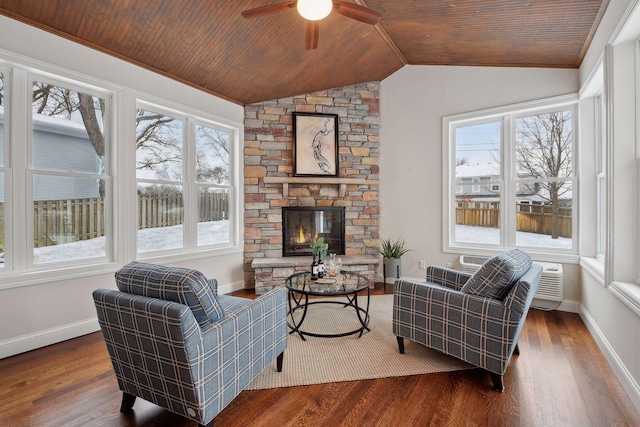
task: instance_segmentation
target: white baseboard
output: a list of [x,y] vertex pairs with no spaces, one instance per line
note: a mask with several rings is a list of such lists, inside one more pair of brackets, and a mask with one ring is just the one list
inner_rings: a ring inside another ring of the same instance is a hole
[[562,311],[574,313],[580,313],[580,312],[582,305],[579,301],[572,300],[568,300],[564,299],[561,303],[557,309],[557,310]]
[[98,331],[100,330],[97,318],[92,318],[81,321],[54,328],[44,330],[6,340],[0,341],[0,359],[36,349]]
[[532,300],[531,308],[550,311],[554,310],[575,313],[580,313],[581,304],[579,301],[571,300],[563,300],[559,302],[554,301],[537,299],[534,297],[533,302]]
[[640,387],[609,343],[606,338],[597,325],[594,320],[585,308],[581,307],[579,315],[594,338],[597,344],[612,368],[616,376],[621,383],[636,409],[640,414]]
[[237,281],[232,283],[223,285],[218,284],[218,294],[223,295],[223,294],[227,294],[240,290],[244,289],[244,281]]

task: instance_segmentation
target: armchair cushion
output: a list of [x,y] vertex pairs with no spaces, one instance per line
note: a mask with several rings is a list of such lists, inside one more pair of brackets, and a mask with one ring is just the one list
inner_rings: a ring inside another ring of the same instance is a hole
[[532,264],[529,255],[517,249],[499,254],[487,260],[481,267],[464,285],[461,290],[463,293],[502,300],[506,296],[513,285],[528,271]]
[[208,326],[224,316],[223,309],[214,292],[215,284],[210,284],[206,277],[200,272],[196,270],[137,262],[131,262],[115,273],[117,287],[122,292],[181,303],[189,307],[201,328]]

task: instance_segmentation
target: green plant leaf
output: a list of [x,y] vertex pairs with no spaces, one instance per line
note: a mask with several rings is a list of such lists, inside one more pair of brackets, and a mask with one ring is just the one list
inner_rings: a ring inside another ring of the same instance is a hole
[[405,243],[403,239],[393,240],[389,238],[387,239],[381,239],[381,250],[378,251],[386,258],[401,258],[403,255],[411,250],[405,247]]

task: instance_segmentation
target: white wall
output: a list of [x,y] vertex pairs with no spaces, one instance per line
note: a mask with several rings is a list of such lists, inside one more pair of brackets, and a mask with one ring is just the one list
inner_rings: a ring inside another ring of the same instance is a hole
[[[154,96],[218,117],[222,121],[242,126],[244,112],[242,107],[109,56],[4,17],[0,15],[0,59],[12,57],[35,63],[42,62],[104,81],[113,86],[120,87],[125,95],[132,90]],[[90,293],[98,287],[115,288],[113,274],[118,267],[131,260],[119,256],[117,262],[99,269],[95,275],[16,287],[0,290],[0,358],[98,330],[95,311]],[[241,246],[233,253],[177,263],[164,259],[164,263],[199,269],[209,277],[218,278],[222,293],[244,287],[243,258]]]
[[[609,196],[611,223],[607,230],[608,248],[606,273],[603,265],[590,258],[583,258],[581,316],[614,370],[635,406],[640,412],[640,285],[635,283],[637,268],[638,205],[637,170],[640,141],[639,108],[638,52],[636,39],[640,36],[640,0],[611,0],[580,70],[581,84],[586,87],[592,80],[607,43],[612,44],[604,69],[612,84],[604,87],[611,89],[612,113],[610,128],[612,133],[611,148],[609,152],[612,164],[606,178],[613,184]],[[595,199],[591,196],[580,205],[586,221],[581,222],[583,232],[581,236],[583,257],[593,257],[594,240],[584,223],[595,226]],[[582,183],[581,191],[595,192],[595,180],[588,176]],[[591,147],[585,146],[583,151],[586,158],[592,161],[592,154],[587,152]],[[588,120],[590,111],[585,107],[582,112]],[[586,99],[580,104],[589,104],[592,99]]]
[[[458,256],[442,253],[442,131],[441,121],[444,116],[578,92],[578,71],[549,69],[428,66],[406,66],[382,82],[381,87],[380,198],[381,212],[380,237],[404,238],[408,247],[414,250],[403,257],[403,275],[423,278],[425,271],[419,269],[418,260],[426,260],[426,265],[454,263]],[[565,265],[565,300],[579,301],[579,276],[577,265]]]

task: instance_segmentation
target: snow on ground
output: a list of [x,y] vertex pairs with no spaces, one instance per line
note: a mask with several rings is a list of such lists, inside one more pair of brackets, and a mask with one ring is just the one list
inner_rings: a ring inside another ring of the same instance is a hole
[[[34,249],[34,264],[60,262],[69,260],[102,257],[106,255],[106,237],[101,237],[83,241],[74,242],[39,248]],[[176,226],[138,230],[138,251],[144,252],[182,247],[183,231],[182,225]],[[227,242],[229,241],[229,220],[198,223],[199,246]]]
[[[35,264],[51,263],[70,260],[103,257],[106,253],[106,237],[101,237],[84,241],[74,242],[39,248],[34,249]],[[182,247],[182,225],[177,226],[138,230],[138,252],[145,252]],[[457,243],[469,243],[500,244],[499,229],[494,228],[457,225],[455,237]],[[524,232],[516,232],[517,246],[566,249],[571,249],[572,243],[571,238],[563,238],[553,239],[548,235]],[[229,220],[198,223],[199,246],[227,242],[229,238]]]
[[[500,242],[500,230],[496,228],[461,225],[456,225],[455,232],[455,241],[459,243],[472,243],[493,244],[498,245]],[[516,246],[567,249],[572,249],[572,239],[560,237],[557,239],[553,239],[548,235],[526,232],[517,232],[516,233]]]

